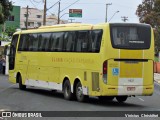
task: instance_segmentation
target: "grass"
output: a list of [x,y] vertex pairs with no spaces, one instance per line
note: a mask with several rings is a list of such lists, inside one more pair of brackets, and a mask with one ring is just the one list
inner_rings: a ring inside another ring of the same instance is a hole
[[159,58],[155,56],[154,60],[155,62],[159,62]]

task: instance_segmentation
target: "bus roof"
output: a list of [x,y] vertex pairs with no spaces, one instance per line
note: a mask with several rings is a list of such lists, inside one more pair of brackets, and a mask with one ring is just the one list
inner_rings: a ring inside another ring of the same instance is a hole
[[74,27],[87,26],[94,26],[91,24],[87,24],[75,23],[72,23],[68,24],[61,24],[49,26],[42,26],[37,29],[40,29],[53,28],[68,27]]

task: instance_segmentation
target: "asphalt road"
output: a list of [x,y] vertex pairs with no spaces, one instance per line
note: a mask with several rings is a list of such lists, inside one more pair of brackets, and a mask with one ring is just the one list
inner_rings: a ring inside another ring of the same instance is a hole
[[[48,90],[43,90],[39,88],[35,88],[29,87],[27,90],[23,91],[18,89],[18,85],[9,83],[8,78],[8,76],[0,75],[0,111],[6,110],[11,111],[160,111],[160,85],[157,83],[155,83],[155,90],[153,95],[151,96],[142,96],[130,97],[126,102],[121,104],[119,103],[115,100],[112,102],[101,103],[97,98],[90,98],[88,102],[84,103],[82,103],[75,101],[70,101],[64,100],[63,95],[61,92],[55,92]],[[63,118],[65,120],[71,120],[75,118]],[[92,120],[93,118],[88,117],[84,119],[88,120]],[[95,118],[94,119],[98,120],[102,120],[105,118]],[[76,119],[80,119],[82,118],[77,118]],[[150,118],[147,119],[150,120]],[[47,118],[50,119],[52,118]],[[59,119],[61,118],[56,118]],[[123,117],[122,120],[124,119]],[[158,118],[153,118],[156,119]]]

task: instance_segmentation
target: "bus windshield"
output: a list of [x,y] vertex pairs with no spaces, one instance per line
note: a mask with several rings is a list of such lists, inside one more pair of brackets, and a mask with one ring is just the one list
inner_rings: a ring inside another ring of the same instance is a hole
[[150,48],[151,38],[151,28],[150,26],[134,24],[132,25],[127,24],[122,26],[119,24],[111,24],[110,28],[111,32],[111,40],[113,48],[124,49],[148,49]]

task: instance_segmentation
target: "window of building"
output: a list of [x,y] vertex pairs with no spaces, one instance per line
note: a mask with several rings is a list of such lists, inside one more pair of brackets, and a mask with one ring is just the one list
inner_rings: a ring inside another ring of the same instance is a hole
[[37,26],[40,27],[41,26],[41,22],[37,22]]
[[37,15],[37,18],[42,18],[42,15]]
[[14,16],[9,16],[8,19],[8,21],[14,21]]
[[33,27],[34,27],[34,22],[28,22],[28,26]]

